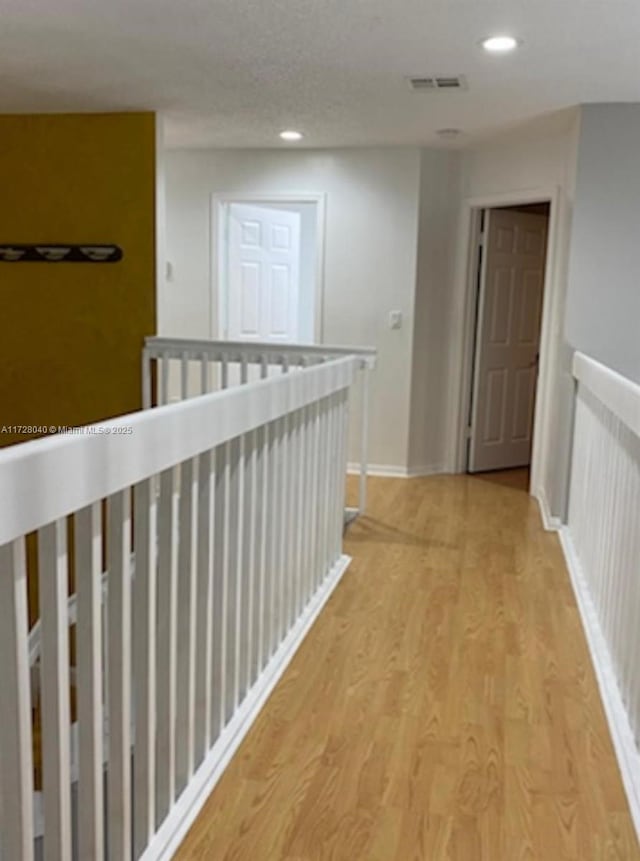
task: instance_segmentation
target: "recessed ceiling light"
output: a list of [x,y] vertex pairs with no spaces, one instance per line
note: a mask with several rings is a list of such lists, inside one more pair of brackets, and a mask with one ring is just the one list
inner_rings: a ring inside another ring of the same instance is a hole
[[483,48],[488,52],[493,53],[507,53],[517,48],[520,43],[516,38],[508,35],[498,35],[483,39],[481,43]]
[[301,132],[293,130],[285,130],[280,133],[280,138],[285,141],[292,142],[296,142],[302,140],[303,136]]

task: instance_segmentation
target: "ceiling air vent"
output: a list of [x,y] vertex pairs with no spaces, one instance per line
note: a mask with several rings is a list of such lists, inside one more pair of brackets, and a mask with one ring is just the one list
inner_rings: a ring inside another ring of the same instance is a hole
[[411,89],[416,92],[455,90],[459,91],[467,89],[467,83],[465,77],[461,75],[436,75],[432,76],[417,76],[408,78],[408,82]]

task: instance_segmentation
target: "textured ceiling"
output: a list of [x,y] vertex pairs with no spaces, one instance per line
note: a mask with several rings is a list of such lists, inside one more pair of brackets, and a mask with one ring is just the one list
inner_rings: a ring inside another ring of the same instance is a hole
[[[176,0],[2,0],[0,36],[0,112],[150,109],[166,113],[168,142],[172,146],[260,147],[279,146],[277,131],[291,126],[305,132],[304,146],[433,144],[437,128],[454,127],[464,130],[466,142],[580,102],[640,100],[640,4],[637,0],[499,0]],[[406,75],[465,74],[469,84],[468,92],[421,94],[409,92]],[[490,57],[477,46],[479,38],[503,30],[519,36],[525,43],[513,56]]]

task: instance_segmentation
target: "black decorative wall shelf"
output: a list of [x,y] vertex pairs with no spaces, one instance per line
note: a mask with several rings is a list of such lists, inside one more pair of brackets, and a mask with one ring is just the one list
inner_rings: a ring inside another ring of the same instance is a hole
[[0,262],[13,263],[33,262],[48,263],[114,263],[120,261],[123,256],[122,249],[118,245],[74,244],[54,244],[38,243],[36,244],[0,244]]

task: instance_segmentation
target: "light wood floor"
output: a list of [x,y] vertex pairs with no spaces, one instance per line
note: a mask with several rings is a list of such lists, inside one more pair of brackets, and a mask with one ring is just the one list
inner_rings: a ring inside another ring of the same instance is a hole
[[523,474],[371,480],[369,514],[349,528],[346,544],[353,563],[176,856],[181,861],[475,861],[635,861],[640,858],[576,606],[556,537],[542,531],[536,507],[523,490]]

